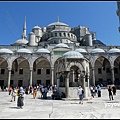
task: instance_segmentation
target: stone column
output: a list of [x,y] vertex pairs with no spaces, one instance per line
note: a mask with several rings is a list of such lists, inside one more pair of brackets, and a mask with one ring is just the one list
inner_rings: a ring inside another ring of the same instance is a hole
[[69,72],[67,71],[65,71],[64,75],[65,73],[65,93],[67,99],[69,96]]
[[84,95],[85,99],[87,97],[86,94],[86,84],[85,79],[85,75],[83,75],[83,83]]
[[112,65],[111,69],[112,77],[112,82],[114,85],[114,78],[115,80],[114,75],[114,67]]
[[51,84],[53,87],[54,83],[54,68],[51,68],[52,73],[50,74],[52,74],[51,79]]
[[95,85],[95,77],[94,66],[92,69],[92,83],[94,87]]
[[59,73],[57,73],[57,89],[59,92],[59,86],[60,80],[59,76],[60,77]]
[[11,75],[11,70],[12,69],[8,68],[8,89],[10,87],[10,83]]
[[90,89],[90,85],[89,81],[90,83],[89,78],[89,73],[87,73],[87,79],[88,85],[87,83],[88,89],[88,96],[91,96]]
[[87,86],[90,87],[89,81],[90,83],[89,78],[89,73],[87,73],[87,82],[88,82]]
[[73,83],[74,81],[74,70],[72,70],[73,72]]
[[34,70],[30,69],[30,86],[32,86],[32,71]]

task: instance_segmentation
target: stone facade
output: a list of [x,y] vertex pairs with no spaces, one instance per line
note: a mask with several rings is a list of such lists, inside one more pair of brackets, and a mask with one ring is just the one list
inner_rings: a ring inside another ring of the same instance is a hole
[[97,40],[95,32],[90,32],[89,28],[82,26],[78,26],[73,28],[66,24],[59,21],[52,23],[45,27],[41,28],[39,26],[35,26],[29,34],[28,37],[28,41],[26,38],[26,20],[25,18],[23,33],[22,38],[16,41],[12,44],[7,46],[0,46],[0,86],[11,86],[9,85],[18,86],[25,86],[39,84],[49,85],[57,84],[58,88],[64,88],[64,90],[69,97],[69,87],[77,87],[81,84],[85,90],[87,88],[91,85],[103,84],[105,86],[108,84],[120,84],[120,46],[107,46],[99,40]]

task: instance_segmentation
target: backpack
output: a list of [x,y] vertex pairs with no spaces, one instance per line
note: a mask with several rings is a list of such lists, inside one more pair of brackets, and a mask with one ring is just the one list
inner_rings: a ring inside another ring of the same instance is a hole
[[82,90],[82,94],[84,94],[84,90]]

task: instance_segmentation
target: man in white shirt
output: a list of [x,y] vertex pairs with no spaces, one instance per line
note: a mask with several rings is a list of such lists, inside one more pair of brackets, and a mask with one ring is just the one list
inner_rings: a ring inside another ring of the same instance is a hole
[[77,93],[79,97],[80,101],[80,102],[78,103],[83,104],[83,94],[84,92],[82,87],[80,85],[77,92]]

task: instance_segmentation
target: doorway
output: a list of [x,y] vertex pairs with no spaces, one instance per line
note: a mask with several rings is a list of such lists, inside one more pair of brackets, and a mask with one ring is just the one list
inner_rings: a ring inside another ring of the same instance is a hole
[[18,87],[24,86],[23,85],[23,80],[18,80]]

